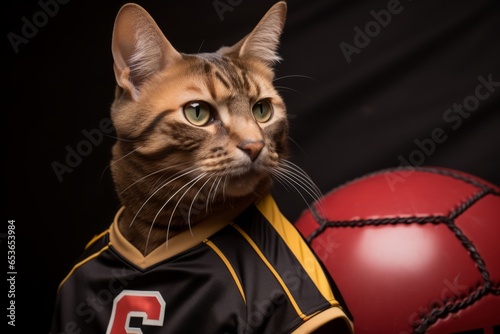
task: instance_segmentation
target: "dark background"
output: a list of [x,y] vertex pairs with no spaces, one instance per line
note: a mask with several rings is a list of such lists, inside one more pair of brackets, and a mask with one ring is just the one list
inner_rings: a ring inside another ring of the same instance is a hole
[[[458,1],[402,0],[386,26],[374,25],[374,14],[387,9],[392,1],[359,1],[289,0],[288,17],[279,52],[284,59],[277,67],[277,84],[285,100],[290,115],[293,162],[301,166],[324,192],[351,179],[379,169],[399,166],[404,159],[411,165],[445,166],[473,174],[500,185],[500,83],[483,99],[474,98],[480,77],[500,82],[500,9],[497,1]],[[5,161],[7,184],[7,218],[16,220],[16,330],[36,327],[47,333],[57,286],[90,238],[108,226],[119,206],[107,167],[114,134],[99,130],[100,122],[107,119],[115,85],[110,47],[114,18],[123,1],[90,1],[72,0],[51,9],[44,22],[42,2],[55,4],[55,0],[3,2],[3,64],[6,72],[2,93],[7,103],[7,156]],[[226,0],[190,1],[138,1],[152,15],[173,45],[182,53],[213,52],[221,46],[233,44],[250,31],[274,1]],[[67,149],[77,149],[86,138],[84,131],[104,134],[73,167],[59,179],[53,169],[54,162],[65,164]],[[307,206],[299,195],[284,190],[278,185],[274,192],[283,211],[293,222]],[[469,102],[470,116],[464,117],[447,109]],[[357,27],[364,32],[367,24],[372,30],[370,40],[355,39]],[[355,46],[360,46],[347,62],[340,45]],[[9,39],[16,35],[23,38],[23,34],[30,36],[15,48]],[[432,132],[441,128],[445,133],[432,143]],[[35,31],[23,26],[36,21],[39,26]],[[226,4],[226,10],[218,14],[215,4]],[[418,142],[428,145],[420,149]]]

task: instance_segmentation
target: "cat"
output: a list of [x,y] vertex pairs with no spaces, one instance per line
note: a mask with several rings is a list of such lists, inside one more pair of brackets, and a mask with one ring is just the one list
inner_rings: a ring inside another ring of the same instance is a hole
[[112,52],[117,85],[111,115],[118,138],[112,149],[111,173],[122,206],[109,229],[94,238],[87,247],[84,254],[60,285],[53,322],[53,332],[67,331],[68,327],[75,332],[140,333],[156,333],[162,329],[176,333],[248,333],[309,332],[334,329],[339,333],[351,333],[352,327],[349,313],[333,283],[299,233],[281,214],[269,193],[274,179],[319,198],[319,191],[304,171],[287,160],[289,131],[285,103],[274,86],[274,66],[280,59],[277,51],[286,16],[287,4],[282,1],[272,6],[250,33],[234,45],[210,53],[182,54],[172,46],[148,12],[137,4],[125,4],[117,14],[112,37]]
[[[167,40],[149,15],[133,7],[124,8],[118,16],[113,36],[112,49],[115,62],[114,70],[118,86],[111,114],[119,139],[113,149],[112,174],[122,204],[126,207],[120,222],[120,231],[139,249],[145,254],[175,235],[208,218],[227,214],[227,210],[237,212],[267,192],[271,184],[271,174],[283,178],[297,169],[284,159],[287,153],[288,127],[284,102],[274,87],[272,64],[279,60],[276,50],[284,21],[284,6],[280,5],[268,13],[252,33],[232,47],[224,47],[214,53],[188,55],[177,52]],[[185,213],[195,205],[199,207],[195,215]]]

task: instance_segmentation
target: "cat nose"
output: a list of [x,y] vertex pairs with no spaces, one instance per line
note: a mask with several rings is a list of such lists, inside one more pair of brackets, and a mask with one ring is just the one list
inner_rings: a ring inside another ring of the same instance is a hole
[[261,151],[264,146],[264,142],[262,140],[256,141],[246,140],[237,145],[237,147],[247,154],[250,157],[251,161],[255,161],[255,160],[259,155]]

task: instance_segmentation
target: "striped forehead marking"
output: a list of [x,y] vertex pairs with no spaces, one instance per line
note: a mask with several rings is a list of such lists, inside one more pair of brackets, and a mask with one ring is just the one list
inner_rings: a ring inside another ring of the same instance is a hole
[[257,83],[248,72],[244,65],[236,63],[227,58],[211,57],[203,57],[203,68],[202,70],[205,77],[205,82],[211,96],[215,100],[219,99],[215,85],[216,82],[223,86],[228,91],[234,94],[242,95],[257,98],[260,94],[260,89]]

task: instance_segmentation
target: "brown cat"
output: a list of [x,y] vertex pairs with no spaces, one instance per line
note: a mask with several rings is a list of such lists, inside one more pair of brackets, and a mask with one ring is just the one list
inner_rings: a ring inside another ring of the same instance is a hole
[[60,285],[53,322],[52,332],[97,333],[310,333],[324,331],[339,333],[351,333],[352,324],[340,295],[311,250],[291,223],[283,217],[269,193],[273,178],[319,199],[320,193],[304,172],[286,159],[288,132],[285,104],[273,85],[273,64],[280,59],[276,52],[285,20],[286,4],[278,1],[265,15],[250,34],[231,47],[224,47],[214,53],[187,55],[175,50],[146,11],[136,4],[123,5],[116,18],[112,43],[117,90],[111,113],[118,139],[113,148],[112,174],[122,205],[109,229],[94,238],[87,246],[83,255]]
[[[125,208],[120,221],[120,230],[136,247],[146,254],[171,237],[206,219],[236,213],[269,191],[272,175],[290,182],[302,182],[308,188],[314,187],[285,159],[287,151],[288,127],[284,102],[274,87],[272,65],[280,59],[276,51],[285,19],[285,4],[281,3],[270,10],[253,31],[234,46],[223,48],[214,53],[188,55],[177,52],[164,36],[153,20],[144,10],[132,5],[123,8],[116,19],[112,48],[115,63],[114,67],[118,88],[112,110],[112,117],[119,139],[113,150],[112,172],[118,193]],[[194,215],[192,209],[195,204],[197,209]]]

